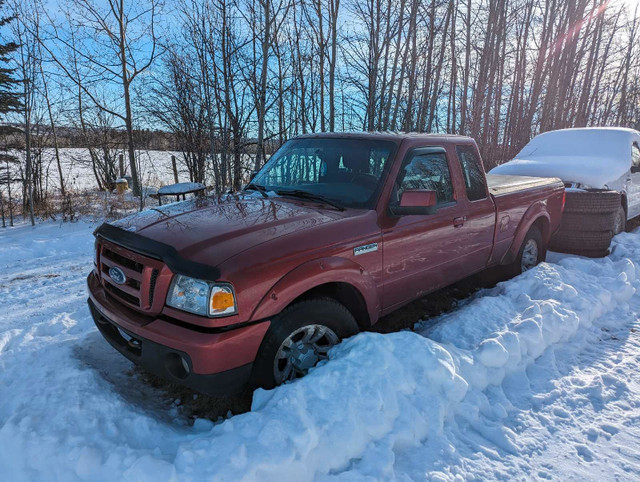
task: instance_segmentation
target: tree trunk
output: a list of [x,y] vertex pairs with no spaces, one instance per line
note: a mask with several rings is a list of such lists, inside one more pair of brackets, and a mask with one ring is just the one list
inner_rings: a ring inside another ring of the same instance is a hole
[[142,201],[142,194],[135,156],[132,113],[130,95],[130,82],[126,55],[127,43],[124,22],[124,0],[120,0],[119,5],[119,15],[118,19],[119,27],[119,42],[120,58],[122,73],[122,83],[125,107],[125,126],[127,133],[128,152],[130,169],[133,185],[133,192],[135,196],[140,196]]
[[262,54],[261,71],[257,107],[258,125],[256,153],[256,158],[254,168],[257,172],[260,168],[263,160],[265,119],[266,111],[267,78],[269,53],[271,42],[271,26],[272,22],[271,13],[271,0],[261,0],[260,3],[263,9],[264,23],[264,28],[263,37],[261,41]]

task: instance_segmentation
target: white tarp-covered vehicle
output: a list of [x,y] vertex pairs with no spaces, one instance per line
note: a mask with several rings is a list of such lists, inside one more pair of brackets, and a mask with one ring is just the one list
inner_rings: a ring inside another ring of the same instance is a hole
[[510,161],[498,166],[492,170],[491,174],[555,177],[562,179],[567,189],[567,198],[561,231],[554,237],[551,247],[556,250],[598,256],[605,253],[614,234],[625,230],[626,221],[640,215],[640,132],[632,129],[611,127],[565,129],[546,132],[535,137]]

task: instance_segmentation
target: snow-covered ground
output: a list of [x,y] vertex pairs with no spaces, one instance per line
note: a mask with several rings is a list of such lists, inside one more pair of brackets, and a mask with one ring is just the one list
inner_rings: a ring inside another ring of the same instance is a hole
[[86,307],[85,278],[91,267],[92,225],[80,224],[49,224],[0,230],[0,443],[0,477],[4,480],[203,480],[297,480],[545,479],[639,479],[640,469],[640,233],[618,235],[610,257],[595,260],[552,255],[550,262],[492,289],[480,291],[455,311],[419,325],[416,331],[389,334],[361,333],[332,351],[330,361],[299,381],[270,391],[257,390],[250,412],[215,423],[205,419],[195,420],[167,401],[167,393],[143,383],[127,361],[106,344],[94,327]]

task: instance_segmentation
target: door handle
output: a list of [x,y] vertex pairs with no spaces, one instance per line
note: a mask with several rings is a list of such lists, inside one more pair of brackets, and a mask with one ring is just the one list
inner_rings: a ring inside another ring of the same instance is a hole
[[461,217],[457,217],[453,219],[453,225],[455,228],[460,227],[462,227],[467,219],[466,215]]

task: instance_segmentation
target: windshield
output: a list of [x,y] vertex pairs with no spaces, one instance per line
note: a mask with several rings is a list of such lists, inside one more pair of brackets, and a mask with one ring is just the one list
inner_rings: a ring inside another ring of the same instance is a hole
[[285,196],[288,192],[303,192],[322,197],[342,207],[361,208],[372,208],[382,184],[382,177],[386,170],[389,158],[393,154],[394,142],[365,139],[315,138],[311,139],[293,139],[284,144],[269,160],[253,180],[251,184]]

